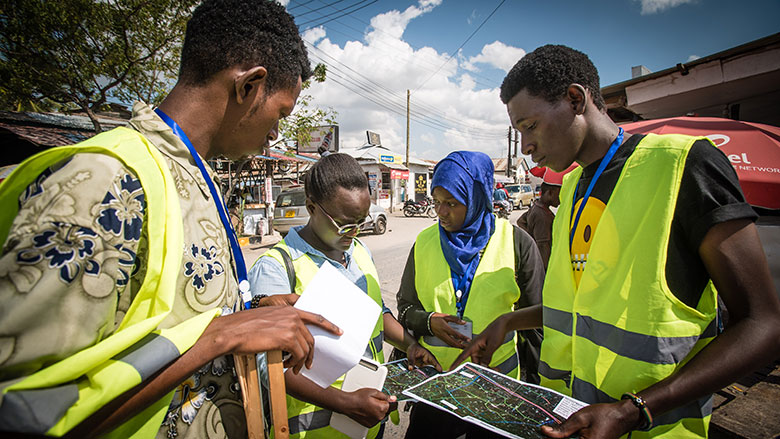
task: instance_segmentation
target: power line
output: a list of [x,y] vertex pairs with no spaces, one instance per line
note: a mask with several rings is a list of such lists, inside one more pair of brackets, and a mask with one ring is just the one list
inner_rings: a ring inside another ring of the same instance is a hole
[[[331,3],[325,4],[322,6],[315,9],[309,8],[307,6],[308,11],[298,14],[296,14],[296,18],[302,16],[318,11],[327,7],[331,7],[336,4],[341,3],[345,0],[338,0]],[[299,6],[303,6],[305,5],[301,5]],[[311,2],[306,2],[309,3]]]
[[482,27],[495,13],[505,2],[507,0],[502,0],[494,9],[457,49],[453,53],[439,68],[416,88],[415,92],[417,91],[426,83],[454,57],[464,46]]
[[[330,64],[329,79],[340,79],[344,82],[334,80],[334,81],[351,91],[365,98],[387,110],[395,113],[399,115],[405,115],[405,107],[399,103],[397,97],[392,95],[388,97],[377,92],[374,88],[351,76],[337,67]],[[482,127],[472,126],[458,120],[447,118],[443,121],[441,116],[432,116],[415,110],[411,110],[411,114],[415,116],[415,120],[421,122],[425,122],[425,125],[439,130],[448,131],[452,130],[471,137],[478,137],[484,139],[504,139],[503,130],[492,132]],[[454,123],[447,123],[446,119],[452,120]],[[325,60],[314,54],[324,62]]]
[[288,8],[287,9],[288,12],[295,9],[313,2],[315,0],[309,0],[295,5]]
[[[382,90],[390,96],[387,100],[394,102],[393,98],[403,100],[402,96],[382,85],[363,75],[357,71],[333,57],[323,50],[316,47],[310,42],[306,41],[310,46],[318,52],[318,53],[312,53],[313,56],[317,56],[320,60],[330,68],[340,72],[344,76],[346,80],[350,80],[357,84],[361,84],[361,80],[353,76],[346,72],[341,71],[333,64],[324,59],[319,53],[329,58],[340,65]],[[440,109],[420,102],[414,103],[422,109],[436,115],[434,116],[429,116],[425,114],[418,113],[422,117],[428,117],[439,118],[454,124],[459,127],[463,127],[475,130],[484,130],[484,128],[470,125],[461,120],[451,118],[445,115],[439,114]],[[377,94],[377,91],[366,87],[360,87],[369,92]]]
[[[453,131],[457,134],[477,140],[488,141],[504,140],[506,134],[494,135],[487,135],[476,133],[472,133],[460,131],[453,127],[446,126],[444,127],[433,124],[415,115],[410,116],[418,123],[422,125],[441,132]],[[401,117],[405,117],[405,109],[394,109],[381,102],[374,97],[354,89],[349,85],[339,80],[341,77],[337,76],[337,78],[331,77],[330,80],[335,83],[345,88],[351,92]]]
[[[332,13],[324,15],[315,19],[304,22],[299,24],[299,26],[303,26],[321,19],[326,18],[338,13],[342,12],[342,14],[319,23],[314,26],[320,26],[326,23],[358,11],[377,2],[379,0],[374,0],[366,3],[367,0],[362,0],[343,9],[340,9]],[[351,11],[345,12],[344,11],[353,7],[363,4],[361,6]]]
[[[468,72],[474,79],[476,83],[486,88],[495,88],[499,83],[493,78],[474,72]],[[436,73],[442,67],[425,58],[419,58],[415,61],[422,61],[433,68],[427,70]],[[337,23],[353,31],[362,38],[364,32],[336,19],[332,19]],[[384,46],[404,55],[409,55],[395,47],[381,40],[374,41],[380,43]],[[351,14],[348,17],[367,26],[372,26],[370,23]],[[328,27],[330,31],[340,34],[348,38],[354,37],[331,27]],[[394,38],[394,36],[389,34],[378,28],[374,27],[373,30],[381,34]],[[313,25],[303,30],[306,31],[320,25]],[[409,45],[414,51],[417,50],[413,46]],[[487,82],[479,81],[480,78]],[[411,56],[407,56],[408,60]],[[310,11],[312,9],[307,7]],[[322,4],[322,0],[319,0]]]

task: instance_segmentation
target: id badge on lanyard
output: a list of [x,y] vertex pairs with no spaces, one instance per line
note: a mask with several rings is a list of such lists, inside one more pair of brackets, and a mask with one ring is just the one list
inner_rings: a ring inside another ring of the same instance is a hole
[[[570,233],[569,248],[571,253],[572,243],[578,224],[581,215],[586,205],[597,180],[598,180],[622,143],[624,135],[624,130],[620,127],[618,135],[603,158],[597,169],[586,190],[579,208],[576,213],[576,216],[573,216],[573,222],[570,229]],[[579,181],[573,195],[572,210],[571,209],[573,215],[576,204]]]
[[239,282],[238,286],[241,299],[244,309],[249,309],[251,306],[251,297],[245,262],[234,230],[228,218],[226,206],[221,201],[222,199],[205,167],[205,165],[186,134],[176,122],[166,114],[158,108],[153,111],[171,128],[173,132],[187,147],[209,189],[212,199],[213,199],[229,241],[232,255],[235,262],[236,272]]

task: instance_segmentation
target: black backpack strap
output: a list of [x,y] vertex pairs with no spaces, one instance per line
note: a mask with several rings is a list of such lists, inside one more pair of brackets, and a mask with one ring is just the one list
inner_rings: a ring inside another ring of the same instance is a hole
[[295,293],[296,279],[295,270],[290,254],[281,247],[273,247],[272,250],[276,250],[281,256],[285,266],[290,286],[290,293]]

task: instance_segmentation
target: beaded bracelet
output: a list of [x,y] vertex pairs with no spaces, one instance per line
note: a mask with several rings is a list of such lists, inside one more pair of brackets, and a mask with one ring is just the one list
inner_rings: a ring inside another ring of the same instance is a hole
[[645,400],[641,397],[633,393],[627,392],[621,396],[621,400],[624,399],[630,399],[634,405],[638,408],[644,419],[644,422],[636,430],[643,431],[649,431],[653,426],[653,419]]
[[260,295],[254,296],[251,301],[251,305],[250,308],[254,309],[260,307],[260,301],[264,298],[269,296],[261,293]]

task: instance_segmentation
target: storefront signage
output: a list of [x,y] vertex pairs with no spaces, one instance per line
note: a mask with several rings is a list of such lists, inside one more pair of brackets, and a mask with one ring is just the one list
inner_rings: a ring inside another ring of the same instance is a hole
[[387,163],[392,163],[395,161],[393,155],[380,155],[380,162]]
[[415,193],[422,194],[427,194],[427,174],[416,174],[415,181]]
[[409,171],[407,170],[399,170],[391,169],[391,179],[399,179],[408,180],[409,178]]

